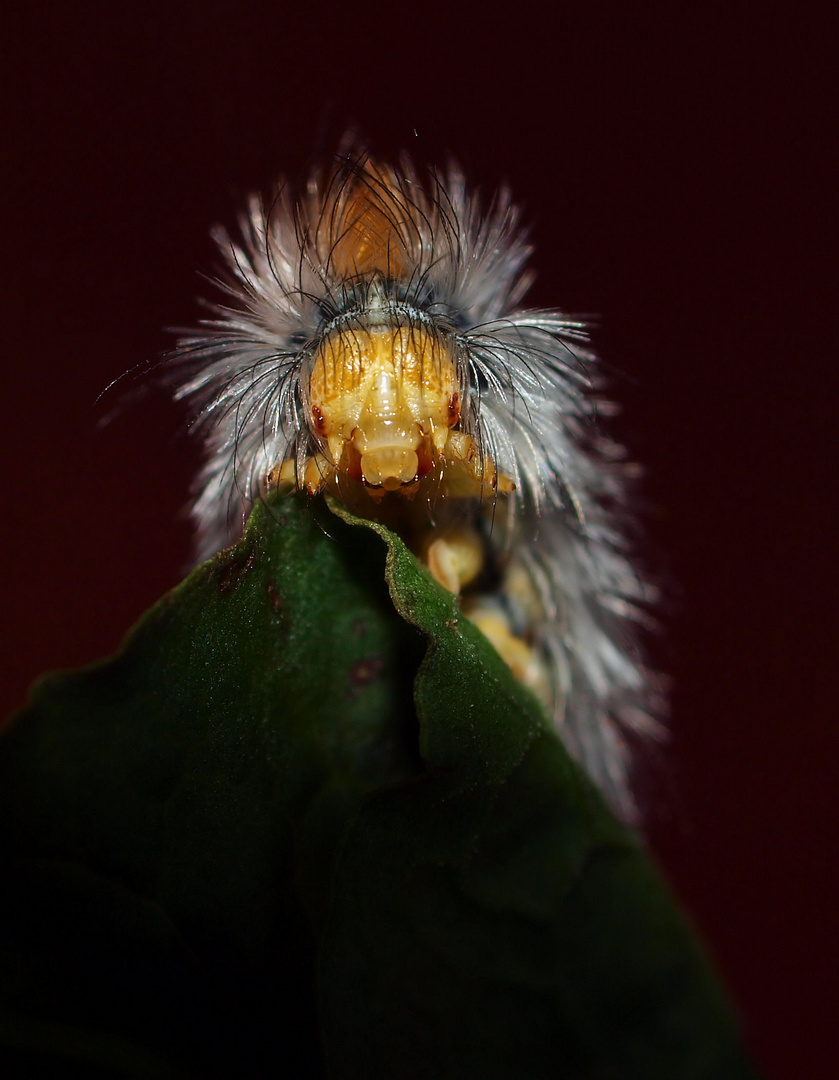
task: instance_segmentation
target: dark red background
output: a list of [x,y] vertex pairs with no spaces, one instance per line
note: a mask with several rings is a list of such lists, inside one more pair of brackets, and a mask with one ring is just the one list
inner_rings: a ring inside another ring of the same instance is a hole
[[816,25],[801,3],[782,10],[743,4],[608,8],[595,3],[541,7],[524,0],[503,10],[455,1],[437,12],[398,5],[205,3],[159,6],[58,3],[7,18],[2,94],[5,132],[2,404],[5,610],[2,711],[16,707],[39,671],[89,661],[113,649],[138,614],[178,579],[189,551],[189,530],[179,514],[197,460],[176,407],[152,395],[100,430],[95,398],[109,381],[172,342],[161,328],[195,322],[201,271],[216,265],[207,230],[216,221],[232,222],[248,190],[268,188],[281,171],[297,177],[313,153],[330,151],[345,124],[357,122],[379,152],[416,147],[437,161],[454,152],[485,191],[508,179],[533,225],[539,275],[533,301],[602,315],[606,356],[624,375],[616,389],[626,408],[618,428],[648,469],[649,537],[681,594],[668,618],[661,658],[676,682],[666,788],[650,826],[652,842],[678,893],[705,935],[742,1012],[747,1040],[768,1079],[839,1076],[837,1020],[837,729],[833,687],[837,653],[836,586],[837,128],[831,84],[836,26]]

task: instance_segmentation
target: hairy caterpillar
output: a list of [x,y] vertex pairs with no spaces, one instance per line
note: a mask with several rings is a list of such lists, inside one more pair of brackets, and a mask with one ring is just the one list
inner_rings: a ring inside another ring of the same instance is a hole
[[651,680],[640,660],[635,628],[652,593],[629,563],[622,527],[626,470],[618,448],[594,431],[593,357],[584,324],[551,310],[528,310],[519,306],[532,278],[525,268],[530,248],[506,190],[483,209],[457,168],[421,176],[407,159],[396,169],[354,152],[314,175],[296,202],[284,188],[270,206],[253,197],[236,241],[221,230],[215,235],[230,271],[221,285],[227,297],[199,332],[181,340],[171,358],[181,397],[195,403],[195,428],[205,439],[206,457],[193,508],[203,558],[237,537],[245,513],[267,484],[330,491],[357,512],[392,525],[425,560],[432,573],[453,591],[516,673],[545,699],[571,752],[584,764],[619,814],[633,817],[628,738],[657,733]]

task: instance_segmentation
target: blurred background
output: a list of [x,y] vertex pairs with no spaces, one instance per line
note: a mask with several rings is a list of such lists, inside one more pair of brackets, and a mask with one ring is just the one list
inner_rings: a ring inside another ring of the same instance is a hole
[[180,578],[189,558],[191,530],[181,512],[198,459],[179,409],[157,392],[140,393],[107,427],[99,422],[125,401],[120,392],[96,398],[113,379],[172,345],[165,328],[194,325],[218,259],[208,234],[213,223],[233,224],[248,191],[269,189],[281,173],[296,181],[333,149],[349,123],[365,132],[374,151],[444,162],[453,154],[485,193],[508,181],[532,228],[538,277],[530,301],[599,316],[601,347],[624,411],[614,428],[644,467],[649,560],[673,583],[656,660],[674,677],[672,737],[649,813],[649,840],[682,902],[705,937],[741,1014],[746,1041],[768,1080],[839,1075],[835,1009],[839,994],[837,731],[833,683],[837,662],[836,445],[837,373],[837,129],[832,71],[837,27],[809,18],[806,4],[757,11],[742,4],[684,6],[520,3],[497,10],[455,1],[436,10],[394,5],[180,2],[165,5],[48,3],[7,14],[2,68],[4,341],[0,398],[4,472],[2,714],[21,705],[32,679],[45,670],[87,663],[113,650],[139,614]]

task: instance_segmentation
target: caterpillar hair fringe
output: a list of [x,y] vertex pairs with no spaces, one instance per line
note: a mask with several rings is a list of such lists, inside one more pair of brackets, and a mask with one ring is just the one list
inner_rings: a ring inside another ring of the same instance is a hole
[[226,263],[223,298],[199,331],[182,339],[167,363],[179,397],[189,401],[207,455],[192,504],[201,559],[238,537],[250,505],[271,485],[330,491],[357,511],[398,529],[438,579],[461,596],[462,605],[518,675],[544,698],[571,752],[583,763],[621,817],[637,814],[630,788],[630,746],[639,737],[659,737],[660,690],[643,662],[637,631],[655,596],[629,559],[626,498],[630,470],[619,447],[598,432],[595,420],[609,410],[596,396],[597,368],[584,323],[554,310],[529,310],[521,302],[531,282],[528,239],[506,189],[483,206],[457,167],[421,173],[405,158],[394,168],[353,149],[313,175],[295,200],[285,185],[270,203],[252,197],[237,239],[220,230],[214,234]]

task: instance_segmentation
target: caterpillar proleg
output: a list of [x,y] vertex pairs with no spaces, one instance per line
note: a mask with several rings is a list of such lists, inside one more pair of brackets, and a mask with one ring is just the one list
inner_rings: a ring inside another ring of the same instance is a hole
[[377,518],[400,532],[438,580],[460,596],[464,611],[485,632],[514,672],[545,700],[571,753],[582,762],[620,815],[633,817],[629,743],[658,731],[651,680],[642,661],[636,630],[653,594],[631,563],[624,531],[627,471],[618,448],[596,430],[596,364],[584,323],[552,310],[527,310],[521,302],[530,284],[528,240],[506,190],[483,206],[456,167],[421,174],[407,159],[394,167],[353,152],[313,175],[297,199],[284,187],[270,205],[252,197],[238,237],[215,234],[229,270],[221,285],[227,296],[198,332],[183,338],[170,358],[180,397],[190,401],[207,456],[192,505],[202,559],[238,537],[246,511],[268,486],[329,491],[360,515]]

